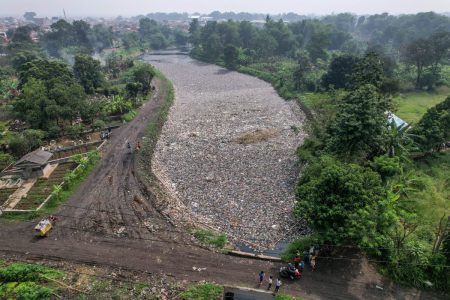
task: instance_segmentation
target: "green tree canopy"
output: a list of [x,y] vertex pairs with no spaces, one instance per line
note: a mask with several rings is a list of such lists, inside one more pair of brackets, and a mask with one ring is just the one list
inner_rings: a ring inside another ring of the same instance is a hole
[[146,95],[148,94],[151,88],[151,83],[155,75],[155,71],[153,67],[151,65],[147,64],[140,64],[138,65],[133,67],[132,72],[133,80],[135,83],[139,83],[142,88],[142,93]]
[[332,60],[328,68],[328,72],[323,75],[322,80],[322,84],[325,88],[329,88],[331,86],[336,89],[346,88],[350,86],[353,74],[355,67],[359,60],[359,58],[353,55],[349,54],[345,54],[336,57]]
[[444,101],[429,109],[428,110],[416,126],[414,127],[413,132],[418,135],[423,137],[417,141],[425,151],[434,150],[439,151],[444,143],[450,140],[450,95]]
[[225,47],[224,54],[224,61],[227,68],[232,70],[236,69],[238,61],[239,51],[236,47],[232,45],[229,45]]
[[390,108],[390,101],[382,97],[373,85],[365,85],[348,94],[339,105],[335,119],[328,128],[329,133],[331,137],[328,143],[328,148],[332,153],[336,153],[340,156],[354,159],[369,158],[384,153],[384,140],[387,127],[387,121],[385,113]]
[[74,74],[75,76],[83,87],[86,93],[90,94],[94,93],[96,89],[102,86],[104,82],[104,78],[101,70],[101,66],[99,61],[94,59],[90,56],[86,55],[75,55],[75,62],[73,68]]
[[295,210],[298,217],[306,219],[319,236],[321,241],[335,243],[352,243],[359,244],[363,241],[371,238],[375,235],[376,227],[376,215],[377,203],[382,200],[385,195],[380,176],[375,172],[355,164],[344,163],[327,156],[322,156],[310,164],[305,170],[299,182],[297,189],[297,202]]

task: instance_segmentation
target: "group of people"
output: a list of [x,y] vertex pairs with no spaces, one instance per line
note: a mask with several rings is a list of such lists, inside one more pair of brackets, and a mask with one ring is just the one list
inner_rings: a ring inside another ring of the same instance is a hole
[[297,256],[294,259],[295,267],[298,269],[303,270],[305,266],[305,264],[309,264],[311,268],[312,271],[315,271],[316,267],[316,258],[318,255],[320,248],[318,245],[315,245],[310,247],[309,251],[304,251],[303,256],[303,258],[300,252],[297,252]]
[[[304,251],[303,257],[300,252],[297,252],[297,256],[293,259],[294,265],[290,263],[288,265],[288,269],[293,271],[291,272],[296,275],[291,278],[300,278],[301,274],[305,267],[305,264],[309,264],[313,272],[316,268],[316,257],[318,256],[320,248],[319,245],[314,245],[310,247],[309,251]],[[263,283],[265,276],[264,270],[259,273],[259,286],[261,287]],[[276,280],[275,288],[274,292],[277,293],[280,288],[282,283],[279,277]],[[270,275],[268,281],[268,285],[267,290],[271,290],[273,283],[273,277],[274,276]]]
[[[259,274],[259,286],[261,287],[263,283],[265,276],[265,272],[263,271],[262,270]],[[279,277],[278,279],[277,277],[274,292],[276,293],[278,292],[280,287],[282,283]],[[271,290],[273,283],[273,277],[274,276],[270,275],[268,281],[268,285],[267,290]]]
[[[139,141],[138,141],[135,146],[135,151],[138,152],[140,150],[141,146]],[[127,141],[126,144],[126,148],[127,146],[128,151],[131,151],[131,143]]]

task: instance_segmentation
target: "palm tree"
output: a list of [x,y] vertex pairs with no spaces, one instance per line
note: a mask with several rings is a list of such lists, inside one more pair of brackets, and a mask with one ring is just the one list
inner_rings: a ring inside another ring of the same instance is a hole
[[417,143],[414,141],[421,137],[410,132],[411,126],[408,124],[403,124],[398,127],[393,119],[388,125],[387,138],[387,152],[389,157],[397,156],[403,160],[408,160],[408,156],[411,151],[419,150],[418,149]]

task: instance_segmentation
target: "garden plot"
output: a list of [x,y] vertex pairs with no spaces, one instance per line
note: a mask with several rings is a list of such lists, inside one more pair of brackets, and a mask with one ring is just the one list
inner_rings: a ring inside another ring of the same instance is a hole
[[62,183],[66,174],[71,171],[76,167],[76,163],[65,163],[59,165],[50,175],[47,179],[43,177],[37,179],[35,183],[25,196],[23,196],[19,202],[14,208],[20,210],[33,210],[39,207],[47,197],[52,193],[53,187],[58,185]]
[[4,189],[0,189],[0,206],[4,205],[9,198],[17,189],[18,188],[2,188]]
[[294,191],[299,169],[295,152],[305,136],[301,128],[305,117],[292,109],[293,104],[281,99],[270,85],[258,79],[234,72],[230,72],[216,66],[196,62],[187,57],[179,56],[149,56],[148,61],[156,66],[173,82],[176,92],[176,99],[157,145],[152,166],[155,173],[174,196],[180,198],[198,221],[225,232],[229,239],[259,248],[272,248],[278,241],[291,238],[289,232],[295,224],[289,224],[294,204]]

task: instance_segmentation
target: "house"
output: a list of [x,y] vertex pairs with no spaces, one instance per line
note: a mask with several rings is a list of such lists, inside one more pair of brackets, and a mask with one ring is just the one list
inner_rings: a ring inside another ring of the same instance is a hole
[[2,172],[2,176],[7,175],[24,179],[34,178],[38,177],[43,176],[45,168],[48,167],[48,160],[52,157],[53,153],[44,150],[40,148],[36,150],[27,154],[20,159],[13,165],[7,169]]

